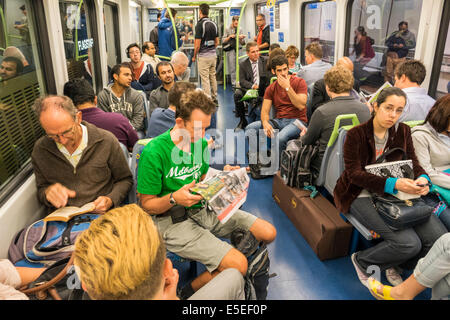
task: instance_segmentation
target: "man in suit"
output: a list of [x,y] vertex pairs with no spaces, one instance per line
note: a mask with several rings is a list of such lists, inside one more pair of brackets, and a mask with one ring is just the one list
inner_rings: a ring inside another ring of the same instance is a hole
[[242,99],[248,89],[258,89],[258,101],[261,100],[264,95],[265,90],[268,84],[268,74],[265,67],[267,64],[267,58],[260,56],[258,44],[255,42],[249,42],[246,46],[246,51],[248,58],[239,64],[239,86],[236,90],[234,96],[236,115],[241,119],[235,130],[243,129],[247,126],[248,122],[245,116],[245,109],[244,102],[240,100]]

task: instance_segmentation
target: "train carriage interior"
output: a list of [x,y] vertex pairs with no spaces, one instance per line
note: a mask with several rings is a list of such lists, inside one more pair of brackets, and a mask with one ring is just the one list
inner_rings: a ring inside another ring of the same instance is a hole
[[[141,46],[149,40],[151,31],[158,25],[157,15],[167,6],[176,9],[177,13],[171,20],[182,42],[176,49],[185,53],[189,61],[189,81],[202,88],[197,60],[193,61],[195,43],[195,26],[200,19],[199,8],[201,1],[176,0],[0,0],[0,252],[0,259],[8,259],[8,248],[18,231],[45,216],[45,208],[38,200],[35,176],[31,159],[34,143],[45,133],[32,109],[35,99],[47,95],[63,95],[64,83],[80,77],[88,80],[97,96],[112,80],[112,67],[129,59],[126,49],[132,42]],[[322,60],[332,65],[345,56],[354,62],[353,77],[358,81],[360,93],[367,96],[372,94],[389,79],[388,75],[393,67],[387,57],[387,40],[399,27],[399,23],[406,21],[413,43],[406,52],[404,60],[420,59],[426,69],[425,79],[421,85],[430,97],[437,99],[450,93],[450,0],[337,0],[333,1],[275,0],[233,0],[228,1],[207,1],[210,5],[209,18],[217,25],[219,42],[216,48],[217,111],[215,115],[215,125],[219,135],[215,137],[217,148],[211,151],[211,162],[213,167],[229,164],[245,167],[249,165],[246,146],[237,142],[246,140],[244,130],[234,131],[240,120],[235,111],[234,92],[230,69],[236,69],[236,59],[232,67],[223,46],[223,37],[234,16],[239,16],[239,26],[246,43],[256,38],[258,30],[255,20],[258,14],[264,15],[266,23],[270,28],[270,43],[278,43],[284,51],[291,44],[299,49],[298,63],[303,66],[307,65],[306,47],[312,43],[319,43],[323,51]],[[267,300],[373,300],[374,298],[357,277],[350,257],[352,253],[371,247],[382,241],[364,233],[367,229],[341,216],[353,229],[346,256],[321,260],[274,198],[273,193],[274,176],[262,179],[251,178],[246,201],[241,209],[269,222],[277,229],[277,237],[268,247],[271,273],[277,274],[269,281]],[[193,278],[192,264],[178,261],[173,263],[180,273],[180,286]],[[357,40],[362,34],[371,41],[372,54],[369,58],[358,56]],[[334,206],[332,191],[317,187],[321,194]],[[431,288],[417,295],[417,300],[430,300]],[[247,58],[245,44],[238,52],[238,63]],[[196,276],[205,271],[205,266],[198,262],[194,271]],[[16,68],[10,69],[7,56],[14,56]],[[403,278],[410,276],[414,270],[405,270]],[[383,273],[380,282],[388,283]]]

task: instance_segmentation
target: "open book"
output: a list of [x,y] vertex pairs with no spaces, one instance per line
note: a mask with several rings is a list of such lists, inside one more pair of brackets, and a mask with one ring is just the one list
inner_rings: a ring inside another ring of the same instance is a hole
[[203,181],[195,185],[190,191],[202,195],[210,210],[214,212],[222,223],[225,223],[239,208],[246,201],[249,183],[249,179],[246,168],[242,168],[228,172],[216,170],[208,171],[207,175]]
[[62,221],[66,222],[68,221],[75,216],[90,212],[94,210],[95,206],[93,202],[91,202],[79,207],[69,206],[60,208],[56,210],[47,216],[42,220],[47,221]]

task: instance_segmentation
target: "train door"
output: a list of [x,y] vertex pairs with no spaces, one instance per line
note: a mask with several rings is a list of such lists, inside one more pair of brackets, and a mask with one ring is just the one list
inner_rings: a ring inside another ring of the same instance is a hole
[[94,53],[95,50],[99,51],[97,38],[93,31],[95,26],[92,25],[92,21],[95,21],[95,12],[92,11],[93,5],[92,0],[89,7],[88,1],[78,0],[59,0],[60,17],[63,31],[64,47],[69,81],[76,78],[84,78],[90,82],[94,89],[98,89],[102,87],[101,76],[97,73],[99,61],[97,61],[99,55]]
[[179,49],[185,53],[188,58],[189,62],[189,66],[191,71],[190,77],[190,81],[198,82],[198,74],[196,64],[196,62],[192,63],[192,59],[194,52],[194,42],[195,26],[198,20],[197,9],[191,8],[176,8],[177,12],[175,19],[175,23],[177,28],[177,32],[180,34],[183,44]]
[[120,42],[119,22],[118,15],[118,9],[116,4],[106,1],[104,2],[103,11],[104,26],[106,45],[107,59],[108,73],[108,77],[110,77],[109,70],[115,65],[121,63]]

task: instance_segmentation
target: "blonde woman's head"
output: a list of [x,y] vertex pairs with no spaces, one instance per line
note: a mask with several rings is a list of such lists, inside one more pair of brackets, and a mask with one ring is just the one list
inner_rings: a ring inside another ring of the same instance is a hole
[[75,244],[74,257],[74,263],[84,286],[92,299],[130,299],[134,300],[151,299],[161,290],[163,283],[163,269],[166,253],[164,244],[150,216],[138,206],[133,204],[111,210],[99,218],[93,221],[88,229],[79,236]]

